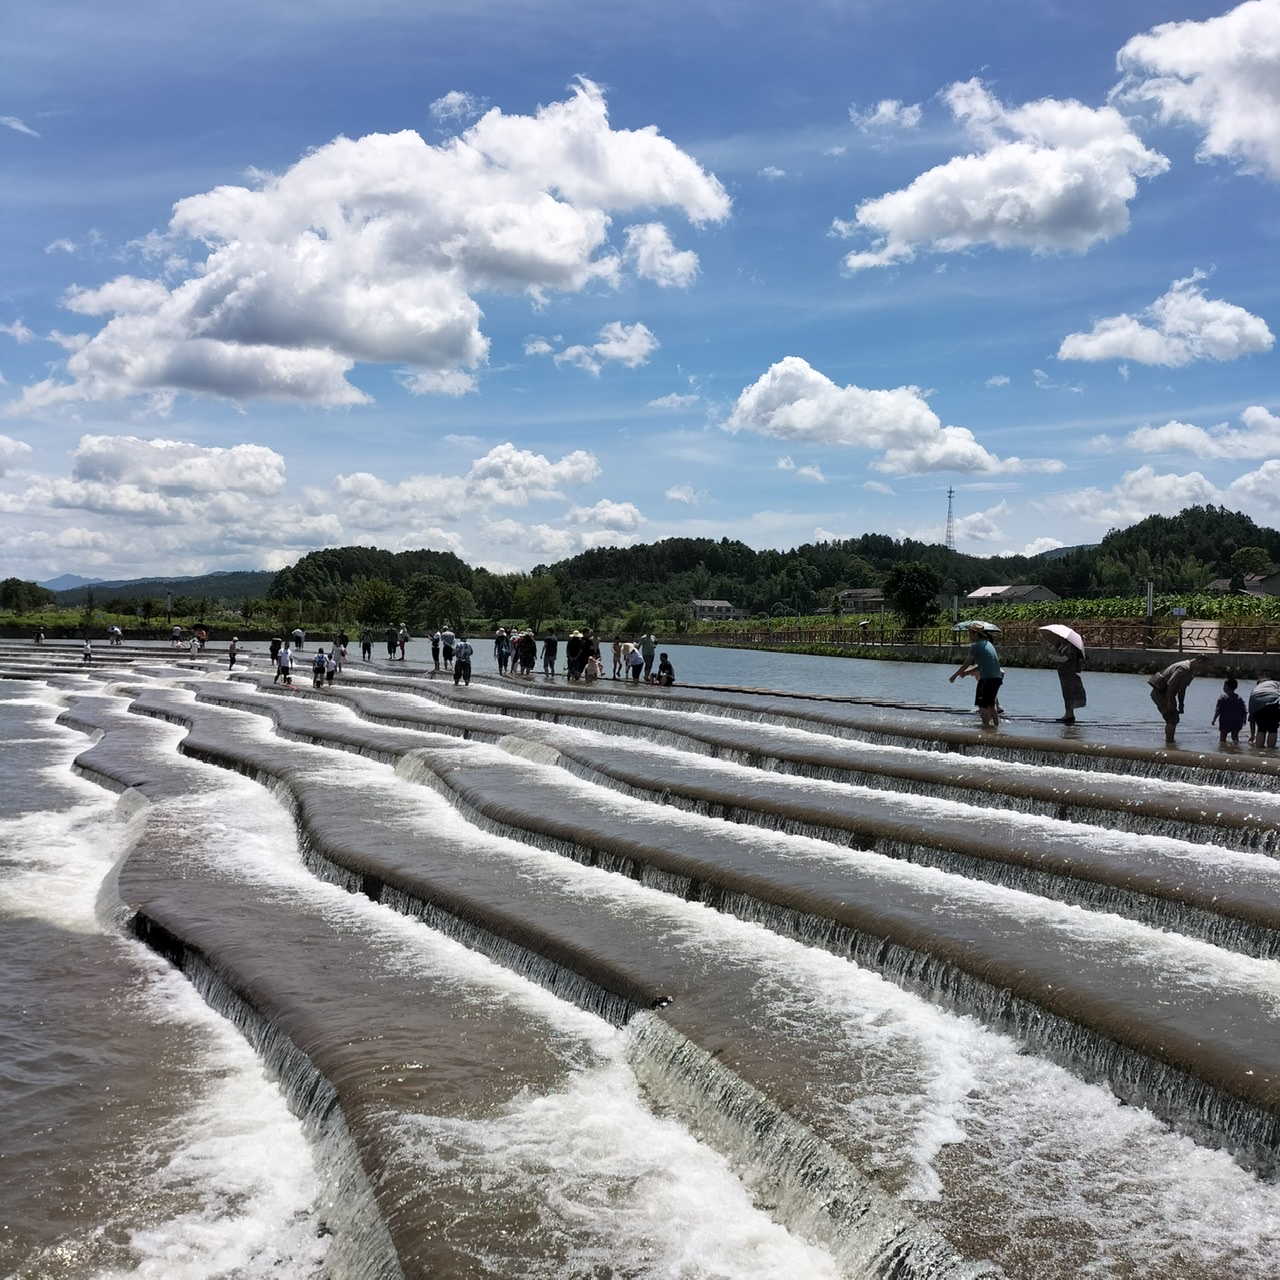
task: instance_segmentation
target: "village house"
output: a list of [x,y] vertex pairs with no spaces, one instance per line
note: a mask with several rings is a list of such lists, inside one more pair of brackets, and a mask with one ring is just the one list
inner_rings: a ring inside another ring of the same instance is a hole
[[693,621],[735,619],[745,618],[745,611],[736,608],[727,600],[692,599],[689,603],[689,615]]
[[840,608],[843,613],[867,613],[878,612],[884,604],[884,597],[881,588],[872,587],[870,588],[854,588],[842,590],[838,593]]
[[[1280,571],[1266,575],[1251,574],[1244,576],[1242,590],[1244,594],[1257,597],[1269,597],[1280,596]],[[1231,578],[1220,578],[1210,582],[1206,589],[1211,592],[1226,593],[1232,591]]]
[[978,588],[964,597],[967,603],[977,605],[982,604],[1007,603],[1016,604],[1045,601],[1056,601],[1061,597],[1042,585],[1022,585],[986,586]]

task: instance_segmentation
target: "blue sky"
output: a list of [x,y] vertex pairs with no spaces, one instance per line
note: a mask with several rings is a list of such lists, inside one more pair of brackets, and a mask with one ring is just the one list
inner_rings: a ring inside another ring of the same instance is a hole
[[1280,525],[1280,385],[1274,336],[1280,317],[1280,2],[941,0],[605,4],[546,2],[67,3],[9,8],[0,69],[0,377],[0,576],[117,578],[280,566],[321,545],[434,546],[496,570],[527,570],[592,547],[701,535],[778,548],[872,532],[942,542],[952,487],[957,549],[984,556],[1084,543],[1155,513],[1213,502]]

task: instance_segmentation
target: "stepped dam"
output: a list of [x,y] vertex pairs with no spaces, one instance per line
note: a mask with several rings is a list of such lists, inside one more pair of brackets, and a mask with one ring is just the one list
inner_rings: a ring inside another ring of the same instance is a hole
[[[275,684],[268,668],[129,651],[94,664],[13,648],[0,653],[0,687],[40,733],[56,734],[62,769],[111,800],[95,821],[119,848],[92,893],[99,926],[218,1013],[297,1117],[317,1180],[291,1276],[839,1276],[862,1280],[1253,1279],[1280,1275],[1280,756],[1262,751],[1232,756],[982,730],[929,708],[754,691],[477,677],[466,687],[430,672],[351,664],[330,688]],[[94,1275],[136,1264],[145,1233],[22,1227],[51,1216],[57,1188],[14,1208],[0,1268],[19,1277]],[[25,957],[73,940],[14,906]],[[59,1164],[42,1133],[73,1131],[34,1123],[20,1160]],[[146,1067],[133,1065],[114,1089],[146,1111]],[[158,1070],[184,1070],[181,1044],[148,1055]]]

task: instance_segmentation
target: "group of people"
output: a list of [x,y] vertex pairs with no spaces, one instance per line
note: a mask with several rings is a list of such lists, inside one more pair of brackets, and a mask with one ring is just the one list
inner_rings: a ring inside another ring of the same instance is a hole
[[[1240,732],[1248,725],[1248,743],[1275,748],[1280,717],[1280,681],[1263,674],[1258,677],[1246,703],[1238,691],[1239,683],[1235,677],[1226,677],[1210,723],[1218,727],[1220,744],[1238,743]],[[998,698],[1005,674],[985,623],[977,622],[970,625],[971,644],[964,660],[948,680],[976,676],[975,704],[984,727],[997,728],[1002,710]],[[1174,743],[1177,726],[1185,713],[1186,691],[1194,678],[1209,674],[1215,659],[1205,654],[1179,660],[1148,677],[1150,695],[1164,722],[1166,743]],[[1065,709],[1059,723],[1075,723],[1074,711],[1087,703],[1081,674],[1083,650],[1060,638],[1051,644],[1051,656],[1056,665]]]
[[[207,641],[207,631],[203,626],[197,627],[191,634],[189,640],[184,641],[183,628],[179,625],[173,625],[171,632],[171,639],[173,647],[177,649],[185,647],[194,651],[203,650]],[[112,643],[116,643],[115,636],[111,636]],[[120,643],[124,636],[120,633]],[[118,627],[113,629],[119,631]]]
[[[612,678],[666,685],[675,684],[674,668],[666,653],[657,654],[655,636],[648,634],[632,642],[625,642],[616,634],[612,642]],[[539,660],[539,644],[533,629],[522,630],[499,628],[495,634],[494,657],[500,675],[510,674],[530,678]],[[570,680],[592,682],[605,676],[600,637],[589,630],[585,632],[574,629],[564,642],[565,676]],[[562,644],[553,629],[544,634],[541,644],[541,663],[545,678],[555,678]]]
[[[409,629],[402,622],[398,627],[394,624],[388,624],[384,637],[386,645],[388,660],[394,660],[398,657],[402,661],[406,659],[407,647],[410,637]],[[372,636],[369,632],[369,647],[371,652]]]
[[[1275,748],[1280,724],[1280,680],[1263,675],[1255,683],[1247,702],[1239,695],[1237,678],[1225,678],[1210,724],[1218,726],[1220,744],[1239,743],[1240,732],[1248,725],[1248,743]],[[1177,726],[1185,711],[1186,692],[1194,677],[1208,675],[1214,660],[1206,654],[1173,663],[1148,678],[1152,700],[1164,720],[1166,743],[1173,743]]]

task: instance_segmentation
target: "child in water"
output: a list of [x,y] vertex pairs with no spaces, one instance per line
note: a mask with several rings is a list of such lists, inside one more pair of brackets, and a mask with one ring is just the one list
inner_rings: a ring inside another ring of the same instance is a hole
[[1220,733],[1220,744],[1226,744],[1229,735],[1232,742],[1238,744],[1240,731],[1247,719],[1247,710],[1244,702],[1237,693],[1238,682],[1232,677],[1228,677],[1224,681],[1222,694],[1217,701],[1211,724],[1217,723]]

